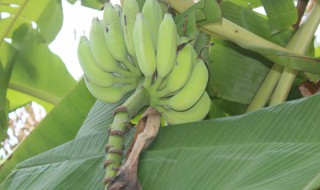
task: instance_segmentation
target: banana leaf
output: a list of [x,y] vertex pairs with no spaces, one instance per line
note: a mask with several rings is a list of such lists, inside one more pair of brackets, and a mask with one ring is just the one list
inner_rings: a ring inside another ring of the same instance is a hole
[[95,101],[96,100],[92,96],[88,91],[82,79],[71,92],[58,104],[54,108],[51,112],[46,115],[46,116],[27,138],[22,142],[18,146],[13,153],[0,167],[0,181],[3,181],[4,179],[11,171],[17,164],[31,157],[41,153],[57,146],[71,140],[75,137],[83,122],[85,118]]
[[39,29],[39,32],[42,38],[48,43],[53,41],[60,30],[61,29],[63,17],[62,12],[61,0],[49,1],[30,1],[8,0],[1,0],[0,9],[0,13],[5,13],[9,16],[1,19],[0,20],[0,46],[4,42],[4,38],[11,38],[15,30],[24,24],[29,24],[34,23],[36,28]]
[[[7,119],[8,112],[33,101],[36,101],[44,106],[47,112],[51,110],[54,104],[57,104],[69,91],[76,84],[75,81],[69,73],[61,60],[49,50],[48,44],[54,40],[62,25],[62,9],[60,0],[54,1],[33,1],[1,0],[0,7],[1,18],[0,21],[0,55],[1,59],[0,80],[0,131],[0,141],[7,135],[6,131],[8,126]],[[10,60],[6,57],[15,52],[14,60]],[[8,50],[8,45],[12,50]],[[57,75],[56,69],[59,70]]]
[[51,52],[47,43],[43,42],[37,31],[31,28],[27,25],[23,25],[16,30],[14,34],[13,45],[19,52],[16,58],[10,79],[9,88],[20,91],[24,93],[44,100],[52,104],[56,104],[68,93],[71,88],[75,86],[76,82],[67,70],[66,67],[59,57]]
[[[308,189],[314,189],[318,181],[316,177],[320,171],[320,140],[319,136],[320,130],[320,116],[318,111],[320,95],[316,95],[308,98],[297,100],[238,116],[208,120],[200,122],[170,126],[161,128],[157,137],[149,149],[144,151],[140,158],[138,174],[143,189],[233,189],[279,189],[283,190]],[[117,105],[97,102],[91,111],[75,139],[55,148],[31,158],[19,164],[0,186],[4,189],[103,189],[102,180],[104,173],[102,164],[105,157],[104,145],[107,141],[107,129],[112,121],[112,111]]]
[[276,0],[261,0],[262,3],[268,17],[268,21],[271,29],[270,33],[275,34],[290,27],[296,23],[298,18],[298,13],[293,1],[291,0],[284,0],[280,1]]

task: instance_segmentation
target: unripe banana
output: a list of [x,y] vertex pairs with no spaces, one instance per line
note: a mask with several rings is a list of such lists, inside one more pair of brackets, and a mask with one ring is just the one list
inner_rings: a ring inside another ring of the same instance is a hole
[[90,93],[96,98],[101,101],[108,103],[114,103],[119,101],[124,96],[129,92],[136,88],[137,83],[124,84],[121,86],[115,86],[115,85],[108,87],[104,87],[98,86],[88,81],[86,77],[84,78],[85,82],[85,83]]
[[133,73],[130,72],[121,67],[115,59],[113,58],[108,49],[104,39],[104,29],[98,18],[93,18],[89,34],[89,36],[91,47],[92,53],[96,62],[97,65],[103,70],[107,72],[114,72],[126,77],[134,77]]
[[119,13],[112,5],[111,3],[106,3],[104,8],[103,17],[103,22],[106,32],[105,38],[107,46],[110,52],[115,59],[121,62],[122,62],[127,59],[126,54],[126,48],[123,35],[121,28]]
[[174,110],[179,111],[183,111],[188,109],[194,105],[200,98],[205,90],[207,84],[208,78],[208,71],[206,66],[203,60],[202,59],[198,59],[193,68],[190,78],[182,89],[174,95],[172,97],[164,99],[159,99],[158,101],[158,105],[169,107]]
[[199,100],[194,106],[187,110],[181,112],[166,108],[160,107],[157,108],[159,111],[164,117],[167,123],[171,124],[175,124],[193,122],[199,121],[205,118],[210,109],[211,101],[209,96],[206,91],[205,91]]
[[147,88],[149,87],[152,81],[152,79],[156,69],[156,63],[155,52],[152,43],[152,39],[150,31],[147,20],[144,17],[142,13],[138,13],[136,16],[136,21],[134,25],[133,31],[134,39],[134,44],[137,60],[141,71],[144,75],[145,76],[145,80],[144,87]]
[[162,21],[159,28],[158,40],[157,53],[157,63],[156,61],[157,67],[157,77],[161,79],[165,77],[170,73],[174,66],[177,52],[177,29],[171,14],[166,13]]
[[121,13],[121,8],[118,6],[113,7],[111,3],[106,3],[104,8],[103,19],[102,21],[105,28],[105,39],[107,46],[108,49],[112,56],[132,72],[133,72],[137,75],[141,74],[140,73],[139,69],[135,68],[128,58],[127,51],[122,30],[121,27],[121,21],[120,17]]
[[151,30],[151,32],[153,44],[154,49],[156,50],[157,46],[158,39],[158,35],[159,27],[163,17],[163,15],[160,4],[159,3],[157,0],[146,0],[144,5],[142,9],[142,12],[149,24],[149,26]]
[[132,78],[118,77],[110,73],[105,72],[98,67],[93,56],[88,38],[84,36],[81,36],[78,47],[77,54],[78,52],[78,57],[80,64],[81,67],[89,81],[99,86],[106,87],[113,85],[113,83],[129,83],[134,81],[137,79]]
[[188,80],[192,70],[193,64],[194,59],[193,48],[191,44],[187,44],[178,52],[177,57],[177,62],[174,66],[172,70],[172,71],[168,77],[166,87],[161,90],[158,92],[158,96],[161,97],[166,96],[171,93],[175,92],[182,88],[186,83]]
[[125,42],[128,52],[132,57],[136,57],[135,52],[133,41],[133,27],[136,19],[136,15],[139,11],[139,6],[136,0],[126,0],[124,4],[123,11],[123,13],[121,17],[121,24],[124,35],[124,38]]

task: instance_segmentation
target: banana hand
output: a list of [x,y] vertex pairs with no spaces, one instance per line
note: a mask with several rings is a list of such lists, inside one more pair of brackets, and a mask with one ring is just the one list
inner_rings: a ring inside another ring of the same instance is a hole
[[208,71],[206,66],[203,60],[202,59],[198,59],[193,68],[191,75],[189,79],[183,88],[174,95],[171,97],[163,99],[162,98],[158,100],[157,104],[163,106],[169,107],[174,110],[179,111],[183,111],[188,109],[194,105],[200,98],[205,90],[208,80]]

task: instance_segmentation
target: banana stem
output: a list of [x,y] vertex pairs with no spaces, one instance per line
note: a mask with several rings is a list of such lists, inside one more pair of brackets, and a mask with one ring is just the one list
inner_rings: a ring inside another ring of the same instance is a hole
[[150,89],[150,85],[151,87],[153,77],[147,76],[145,76],[144,84],[143,85],[145,89]]
[[154,92],[158,91],[158,89],[163,79],[164,78],[157,77],[157,78],[153,84],[151,86],[150,91],[154,91]]
[[280,77],[279,81],[273,94],[269,106],[270,104],[270,106],[279,104],[285,101],[288,95],[295,78],[297,71],[293,69],[287,68],[285,68],[282,73]]
[[253,111],[264,107],[274,89],[278,82],[280,78],[283,68],[282,66],[278,64],[274,64],[268,73],[263,82],[259,88],[251,102],[248,107],[245,113]]
[[[320,3],[316,1],[316,4],[314,8],[307,21],[304,23],[302,25],[296,32],[292,38],[287,46],[288,49],[298,54],[304,55],[306,52],[314,36],[314,34],[320,22]],[[285,68],[281,76],[278,84],[273,95],[271,100],[270,105],[276,105],[281,103],[285,101],[288,95],[294,81],[297,71],[289,68]]]
[[[297,71],[289,68],[285,68],[281,74],[283,67],[275,63],[262,84],[258,90],[255,96],[245,112],[253,111],[264,107],[275,86],[277,86],[271,100],[270,105],[275,105],[285,101],[287,97],[296,75]],[[288,49],[301,54],[305,54],[306,51],[311,41],[316,28],[317,28],[319,21],[319,16],[316,16],[314,12],[316,11],[319,12],[319,10],[314,10],[312,16],[311,15],[306,23],[300,27],[294,35],[290,40],[286,47]],[[305,36],[305,33],[310,34]]]
[[108,144],[106,146],[107,155],[104,165],[106,169],[105,178],[105,189],[107,189],[109,185],[113,178],[117,175],[119,167],[120,167],[123,153],[124,134],[127,130],[130,119],[138,113],[142,108],[148,104],[149,100],[149,95],[147,91],[143,88],[140,85],[135,92],[119,107],[115,109],[115,113],[114,120],[110,129]]

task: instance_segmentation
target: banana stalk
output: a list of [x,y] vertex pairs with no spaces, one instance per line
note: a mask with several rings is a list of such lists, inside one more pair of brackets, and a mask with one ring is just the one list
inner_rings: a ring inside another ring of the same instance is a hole
[[139,110],[146,106],[149,101],[149,96],[146,90],[140,86],[139,86],[135,92],[119,107],[114,110],[114,120],[109,130],[109,134],[110,134],[108,142],[106,146],[106,150],[107,154],[106,159],[104,163],[104,166],[106,170],[104,182],[105,186],[105,189],[107,189],[110,183],[114,178],[117,174],[120,167],[123,153],[124,135],[129,126],[129,122],[131,118],[137,114]]
[[[264,81],[258,90],[255,96],[245,112],[253,111],[258,109],[264,107],[268,99],[277,84],[271,100],[270,105],[275,105],[284,102],[287,97],[296,75],[297,71],[289,68],[285,68],[284,71],[282,65],[274,64]],[[306,22],[296,31],[294,35],[290,40],[286,47],[290,50],[299,54],[304,55],[306,51],[310,44],[318,25],[320,21],[320,6],[318,2],[313,11]]]
[[[314,34],[320,22],[320,5],[319,1],[317,1],[315,6],[307,21],[304,23],[302,25],[296,32],[290,41],[287,46],[287,48],[298,54],[304,55],[306,52],[314,36]],[[274,105],[279,104],[285,101],[287,97],[295,78],[297,71],[293,69],[287,68],[285,68],[281,75],[280,79],[274,93],[270,103],[270,105]]]

